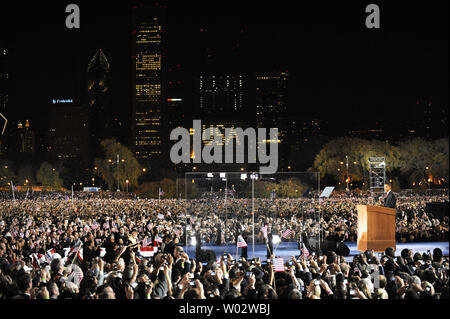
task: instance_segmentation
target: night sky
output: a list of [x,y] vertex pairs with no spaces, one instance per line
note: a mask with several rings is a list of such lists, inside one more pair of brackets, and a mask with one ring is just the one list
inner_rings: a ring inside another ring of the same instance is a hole
[[[397,122],[409,118],[417,101],[432,101],[437,108],[448,108],[449,67],[448,62],[448,1],[412,3],[405,1],[348,1],[318,2],[314,5],[293,1],[247,2],[245,8],[241,2],[197,1],[170,2],[167,6],[168,49],[167,54],[169,67],[176,69],[179,64],[184,97],[189,111],[194,109],[194,80],[199,74],[208,73],[223,74],[227,72],[250,74],[255,71],[288,70],[290,77],[289,108],[306,119],[312,117],[330,121],[329,130],[338,134],[352,128],[364,127],[378,121]],[[46,118],[45,110],[49,100],[54,97],[66,98],[75,97],[84,98],[86,69],[89,60],[98,48],[102,48],[111,65],[111,89],[115,108],[127,123],[131,118],[131,6],[156,3],[153,1],[74,1],[36,1],[29,3],[16,2],[12,5],[0,4],[0,41],[11,45],[12,57],[10,72],[14,87],[11,96],[14,118],[38,120]],[[365,5],[375,3],[381,7],[381,30],[370,30],[365,27]],[[79,4],[81,12],[81,29],[66,29],[64,22],[66,17],[65,6],[70,3]]]

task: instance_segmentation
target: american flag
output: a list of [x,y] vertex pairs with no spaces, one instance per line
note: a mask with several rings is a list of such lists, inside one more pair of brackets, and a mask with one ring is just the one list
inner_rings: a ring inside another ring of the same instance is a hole
[[238,248],[247,247],[247,244],[243,238],[242,235],[239,235],[237,239],[237,246]]
[[106,222],[103,224],[103,228],[105,229],[109,229],[110,227],[108,222]]
[[96,223],[98,222],[95,222],[93,223],[91,228],[94,230],[98,228],[100,226]]
[[285,230],[282,235],[282,238],[286,238],[285,239],[289,237],[292,232],[292,230],[290,230],[289,228]]
[[147,226],[147,228],[150,232],[153,227],[152,224],[149,223]]
[[159,219],[164,219],[164,215],[160,213],[157,215],[158,220]]
[[268,225],[264,225],[261,229],[262,232],[265,239],[267,239],[267,235]]
[[49,262],[50,261],[52,260],[53,256],[56,252],[57,251],[53,248],[48,250],[47,249],[46,258]]
[[44,255],[36,253],[33,253],[33,254],[29,256],[32,258],[32,263],[34,268],[39,268],[41,263],[42,263],[46,262],[45,257]]
[[83,262],[83,249],[82,247],[78,250],[77,255],[77,257],[79,261]]
[[153,242],[149,239],[151,238],[146,237],[148,238],[144,238],[142,241],[142,246],[144,247],[151,246],[149,245]]
[[162,243],[163,239],[157,234],[154,239],[155,242]]
[[154,255],[158,250],[158,247],[154,247],[152,246],[150,247],[140,247],[139,252],[142,257],[150,257]]
[[174,232],[177,237],[180,237],[181,230],[179,229],[175,229]]
[[304,243],[302,243],[302,248],[300,249],[302,253],[302,256],[307,257],[309,256],[309,252]]
[[282,258],[274,258],[272,268],[273,266],[273,271],[276,272],[284,271],[284,259]]
[[82,244],[78,245],[80,246],[70,248],[70,250],[67,254],[67,258],[68,257],[75,253],[76,255],[81,248],[82,246]]

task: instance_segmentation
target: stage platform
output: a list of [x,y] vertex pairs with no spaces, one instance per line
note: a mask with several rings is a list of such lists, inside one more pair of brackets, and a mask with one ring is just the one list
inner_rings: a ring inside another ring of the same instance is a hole
[[[410,249],[414,252],[426,253],[428,249],[432,252],[434,248],[440,248],[445,256],[449,256],[449,242],[416,242],[412,243],[397,243],[396,248],[396,255],[400,255],[401,251],[406,248]],[[298,244],[295,242],[282,242],[275,251],[275,255],[286,259],[293,255],[297,257],[300,253],[298,249]],[[225,252],[230,253],[234,258],[236,255],[236,245],[224,245],[220,246],[204,244],[201,249],[213,250],[216,254],[217,258]],[[266,256],[267,250],[265,244],[255,244],[254,254],[253,252],[253,248],[250,242],[247,250],[248,258],[258,257],[262,260],[266,260]],[[345,244],[350,248],[350,255],[346,257],[346,261],[351,261],[354,255],[361,253],[356,248],[356,242],[346,242]],[[192,246],[184,247],[190,258],[195,258],[195,247]],[[241,248],[238,253],[240,255]]]

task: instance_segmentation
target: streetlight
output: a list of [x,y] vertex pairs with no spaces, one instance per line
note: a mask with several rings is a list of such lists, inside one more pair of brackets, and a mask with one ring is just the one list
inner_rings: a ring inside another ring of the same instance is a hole
[[95,178],[93,176],[92,181],[92,186],[95,186],[94,181],[95,183]]
[[126,183],[126,190],[128,193],[128,187],[129,181],[127,178]]
[[348,171],[349,164],[348,161],[348,155],[346,155],[346,171],[347,179],[346,178],[347,185],[346,190],[348,193],[349,189],[349,179],[350,181]]
[[120,164],[119,158],[119,154],[117,154],[117,183],[118,181],[117,188],[117,192],[120,192],[119,175],[119,162]]
[[143,168],[142,171],[145,172],[146,172],[146,168]]

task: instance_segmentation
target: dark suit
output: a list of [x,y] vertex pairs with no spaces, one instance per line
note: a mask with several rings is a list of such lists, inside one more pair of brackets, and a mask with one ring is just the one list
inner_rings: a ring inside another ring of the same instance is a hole
[[396,198],[393,192],[391,191],[390,191],[387,196],[384,200],[384,206],[387,207],[392,208],[396,208]]

